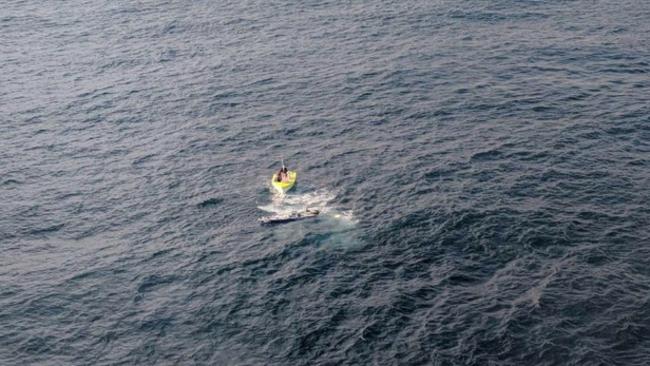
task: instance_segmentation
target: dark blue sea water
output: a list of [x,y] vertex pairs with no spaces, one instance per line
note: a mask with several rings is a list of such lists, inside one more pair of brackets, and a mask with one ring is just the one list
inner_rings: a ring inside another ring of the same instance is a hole
[[[0,365],[650,365],[650,2],[637,0],[273,1],[8,1],[0,3]],[[281,158],[298,173],[298,186],[283,199],[272,195],[269,181]],[[270,227],[259,225],[258,217],[313,206],[323,211],[319,218]]]

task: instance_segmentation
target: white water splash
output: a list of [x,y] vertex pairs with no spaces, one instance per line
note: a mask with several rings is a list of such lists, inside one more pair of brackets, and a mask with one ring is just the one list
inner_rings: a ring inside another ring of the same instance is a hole
[[341,210],[329,203],[337,196],[334,193],[326,189],[320,189],[315,191],[304,193],[289,193],[282,195],[275,194],[272,198],[271,204],[258,206],[259,209],[268,212],[278,215],[288,214],[297,211],[302,211],[308,208],[320,210],[320,217],[333,218],[348,223],[353,224],[357,223],[352,210]]

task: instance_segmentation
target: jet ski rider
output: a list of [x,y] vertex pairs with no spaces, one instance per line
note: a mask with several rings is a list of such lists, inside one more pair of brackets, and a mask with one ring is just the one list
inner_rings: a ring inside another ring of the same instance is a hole
[[276,181],[279,182],[285,182],[289,181],[288,170],[287,168],[283,166],[278,172],[276,175]]

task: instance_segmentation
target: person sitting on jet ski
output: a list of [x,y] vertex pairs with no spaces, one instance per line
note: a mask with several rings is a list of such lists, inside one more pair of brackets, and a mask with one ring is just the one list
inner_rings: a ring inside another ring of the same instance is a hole
[[289,180],[288,171],[288,169],[287,168],[283,166],[278,172],[276,175],[276,181],[279,182],[285,182]]

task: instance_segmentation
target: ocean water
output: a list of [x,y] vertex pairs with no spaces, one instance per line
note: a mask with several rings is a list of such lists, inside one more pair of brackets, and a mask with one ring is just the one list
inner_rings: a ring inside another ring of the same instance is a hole
[[[273,1],[7,1],[0,6],[0,365],[649,365],[650,355],[650,2],[637,0]],[[315,206],[323,211],[319,218],[269,227],[258,224],[260,216]],[[273,195],[268,182],[282,159],[299,174],[297,187],[284,198]]]

